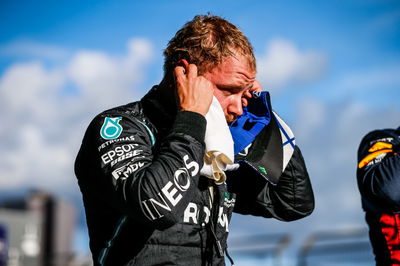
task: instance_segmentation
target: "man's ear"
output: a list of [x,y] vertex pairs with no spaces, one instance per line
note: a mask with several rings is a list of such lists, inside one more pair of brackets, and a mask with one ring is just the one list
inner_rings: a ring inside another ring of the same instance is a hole
[[189,65],[188,60],[183,58],[184,59],[180,59],[178,62],[178,65],[186,67]]

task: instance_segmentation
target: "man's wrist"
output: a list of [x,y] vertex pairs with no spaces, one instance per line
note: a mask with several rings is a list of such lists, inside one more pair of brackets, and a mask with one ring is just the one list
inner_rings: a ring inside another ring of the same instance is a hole
[[207,122],[204,116],[196,112],[182,110],[177,113],[172,130],[175,132],[183,133],[191,136],[199,141],[199,142],[204,143],[205,131]]
[[199,108],[187,107],[183,105],[183,107],[182,105],[179,111],[185,112],[184,111],[196,113],[201,115],[204,116],[206,115],[207,111],[200,110]]

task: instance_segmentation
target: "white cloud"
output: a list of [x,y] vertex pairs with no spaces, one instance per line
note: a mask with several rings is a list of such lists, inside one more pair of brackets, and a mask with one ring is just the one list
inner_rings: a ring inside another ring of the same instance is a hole
[[134,39],[129,41],[127,54],[123,57],[119,57],[111,56],[103,52],[87,51],[80,51],[74,55],[68,68],[68,76],[72,82],[78,85],[85,99],[98,106],[106,106],[118,102],[123,103],[126,99],[134,96],[132,88],[136,83],[142,79],[143,73],[143,67],[148,61],[152,59],[152,46],[148,41],[141,39]]
[[[139,61],[146,61],[152,58],[153,56],[153,51],[152,44],[148,41],[144,39],[140,39],[136,38],[137,39],[131,39],[128,43],[128,61],[132,63],[134,58]],[[132,64],[131,67],[133,66]]]
[[275,91],[284,87],[292,82],[311,82],[317,80],[324,72],[327,65],[327,56],[322,53],[313,51],[300,51],[296,46],[296,45],[287,40],[278,38],[272,40],[269,44],[265,52],[266,53],[257,59],[258,63],[258,77],[265,86]]
[[0,186],[2,189],[7,188],[11,189],[33,187],[45,189],[52,191],[66,189],[68,186],[71,190],[72,179],[69,174],[71,171],[69,168],[73,159],[73,154],[70,149],[62,142],[53,142],[46,138],[49,135],[43,132],[44,129],[35,124],[22,124],[17,129],[12,132],[18,140],[19,145],[11,149],[7,149],[2,152],[3,161],[0,165],[2,166],[7,165],[6,171],[1,167],[2,175]]
[[[153,48],[149,41],[141,39],[132,39],[127,44],[127,49],[125,53],[118,56],[99,51],[80,51],[73,54],[55,67],[48,67],[45,59],[33,61],[15,63],[9,66],[0,76],[0,120],[2,124],[0,131],[1,140],[0,145],[0,177],[0,190],[33,187],[45,189],[55,192],[68,194],[73,190],[78,193],[73,171],[73,163],[83,136],[84,131],[93,115],[109,107],[127,103],[135,100],[135,88],[145,75],[153,54]],[[69,85],[76,90],[72,93],[67,93]]]
[[33,62],[23,63],[16,63],[8,68],[0,79],[0,90],[1,96],[0,101],[2,110],[7,111],[14,115],[25,114],[34,112],[38,116],[43,112],[43,106],[50,104],[54,96],[65,81],[65,77],[61,71],[56,69],[49,71],[45,70],[43,64],[38,61]]

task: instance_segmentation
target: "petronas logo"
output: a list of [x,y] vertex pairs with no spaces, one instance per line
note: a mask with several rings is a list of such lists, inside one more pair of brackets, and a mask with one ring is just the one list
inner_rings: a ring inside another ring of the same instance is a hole
[[119,137],[122,132],[123,129],[119,122],[122,118],[123,117],[110,118],[112,117],[106,117],[100,131],[100,134],[103,139],[109,140],[114,139]]

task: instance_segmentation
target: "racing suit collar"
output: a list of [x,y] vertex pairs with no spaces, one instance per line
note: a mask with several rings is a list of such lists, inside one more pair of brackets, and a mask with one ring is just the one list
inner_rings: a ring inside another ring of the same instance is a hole
[[173,88],[165,87],[162,84],[153,86],[151,90],[141,99],[141,101],[145,115],[149,118],[150,122],[154,124],[159,130],[159,132],[163,135],[168,133],[174,121],[178,108],[175,94],[173,92]]

